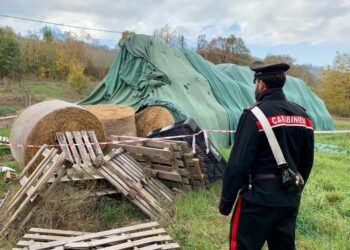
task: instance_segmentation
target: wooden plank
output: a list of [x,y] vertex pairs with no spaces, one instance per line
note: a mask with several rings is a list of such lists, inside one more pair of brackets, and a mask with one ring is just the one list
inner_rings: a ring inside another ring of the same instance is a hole
[[143,199],[154,209],[159,213],[162,214],[160,213],[164,212],[162,208],[156,202],[156,200],[152,199],[148,193],[144,192],[141,191],[144,191],[134,183],[129,177],[122,174],[118,168],[110,162],[104,162],[104,165],[109,167],[110,168],[114,168],[114,173],[118,175],[118,177],[132,189]]
[[163,186],[167,189],[166,190],[162,188],[158,189],[159,196],[160,195],[161,195],[165,197],[166,200],[167,198],[168,202],[174,202],[175,198],[175,196],[173,192],[167,187],[165,185]]
[[83,141],[81,132],[79,131],[74,131],[72,132],[76,143],[78,144],[77,147],[81,157],[84,164],[91,165],[90,155],[89,154],[86,149]]
[[172,159],[174,153],[167,149],[158,149],[150,148],[139,146],[119,144],[115,144],[111,146],[114,148],[123,148],[125,151],[136,154],[140,154],[158,157],[164,159]]
[[25,184],[29,181],[28,177],[24,176],[19,180],[21,181],[19,181],[21,186],[27,185]]
[[93,143],[92,146],[95,152],[95,155],[98,156],[103,156],[103,153],[98,141],[96,135],[94,131],[87,131],[89,137],[91,142]]
[[[108,168],[104,166],[101,166],[101,174],[103,174],[107,180],[121,192],[133,203],[149,216],[153,218],[157,215],[153,211],[151,207],[140,197],[133,191],[131,189],[120,177],[120,176],[116,175]],[[130,196],[131,192],[135,193],[135,198],[133,194]]]
[[[128,199],[138,207],[145,213],[152,218],[153,218],[157,215],[153,213],[152,210],[147,203],[143,201],[140,197],[137,196],[133,199],[132,199],[128,196],[129,192],[130,189],[126,186],[124,189],[123,185],[125,185],[122,181],[109,170],[107,169],[103,170],[104,167],[102,167],[101,171],[106,171],[105,177],[112,185],[116,187],[118,191],[122,192]],[[114,177],[114,178],[112,177],[113,175]]]
[[75,163],[79,165],[82,163],[82,160],[75,145],[74,145],[75,143],[73,139],[73,135],[72,132],[68,131],[64,131],[65,135],[68,142],[68,144],[70,144],[69,148],[71,151],[73,156],[74,162]]
[[49,249],[53,247],[62,246],[69,243],[78,242],[86,240],[90,240],[97,239],[102,237],[106,237],[118,234],[126,233],[130,233],[134,231],[141,230],[146,230],[146,229],[155,227],[159,226],[158,222],[148,222],[150,223],[145,223],[126,227],[100,232],[87,234],[85,235],[73,237],[47,243],[41,243],[35,244],[29,247],[30,250],[32,250]]
[[147,250],[157,250],[161,249],[161,246],[156,243],[156,244],[151,245],[139,248],[137,249],[140,250],[140,249]]
[[47,145],[42,145],[44,146],[41,146],[34,156],[25,167],[18,176],[18,179],[20,179],[27,174],[28,170],[31,169],[32,165],[36,162],[45,150],[47,147]]
[[132,157],[126,154],[120,154],[122,155],[118,156],[118,160],[120,160],[122,162],[127,165],[134,170],[134,172],[138,174],[139,177],[143,176],[143,169],[139,162],[133,161],[132,162]]
[[114,195],[119,193],[119,192],[115,190],[110,189],[106,189],[106,190],[99,191],[92,193],[92,196],[101,197],[99,196]]
[[17,244],[16,246],[19,247],[26,247],[23,249],[28,249],[27,247],[36,243],[44,243],[46,242],[41,242],[39,241],[35,242],[31,240],[29,241],[20,240]]
[[165,171],[152,169],[151,171],[154,171],[156,173],[156,177],[159,179],[162,179],[177,182],[181,183],[183,182],[183,178],[182,177],[178,172],[173,170],[169,172]]
[[[168,172],[175,171],[169,166],[167,166],[159,164],[152,164],[152,169],[164,171]],[[189,171],[186,169],[178,168],[180,169],[176,170],[181,176],[185,176],[188,177],[189,175]]]
[[134,173],[133,169],[130,169],[127,165],[122,163],[116,158],[112,160],[114,161],[110,161],[110,163],[117,167],[120,172],[125,176],[128,176],[132,181],[137,182],[139,181],[140,177],[135,173]]
[[[159,208],[160,203],[157,201],[161,198],[157,195],[153,195],[150,191],[149,193],[150,190],[145,188],[140,181],[140,179],[135,178],[137,179],[132,180],[131,179],[129,183],[127,179],[126,181],[130,188],[135,190],[139,195],[140,196],[149,203],[151,202],[152,203],[154,202],[156,204],[149,204],[153,207],[154,205],[158,207],[154,208],[159,212],[160,206]],[[111,163],[113,167],[115,167],[117,171],[120,171],[124,176],[128,177],[128,173],[121,169],[120,166],[116,165],[113,163]]]
[[64,132],[56,132],[55,135],[58,142],[60,146],[61,151],[66,153],[66,158],[69,162],[74,163],[75,163],[74,159],[70,150],[69,146],[67,145],[68,143]]
[[4,203],[9,194],[9,191],[7,191],[3,196],[2,200],[1,198],[0,201],[0,209],[1,207]]
[[122,155],[118,156],[118,160],[119,160],[130,167],[130,168],[134,169],[135,173],[136,173],[140,176],[143,176],[143,169],[142,165],[138,162],[137,161],[133,161],[133,159],[129,154],[125,153],[126,154],[120,154]]
[[149,236],[161,234],[166,233],[166,231],[162,228],[158,229],[152,229],[150,230],[133,233],[114,236],[102,239],[93,240],[88,242],[82,242],[70,243],[65,245],[66,248],[85,248],[98,247],[103,246],[109,244],[115,244],[119,242],[127,240],[131,240],[135,238],[147,237]]
[[165,185],[161,182],[155,179],[151,180],[150,179],[150,183],[152,183],[159,191],[163,193],[165,197],[167,197],[169,201],[173,201],[175,198],[175,194]]
[[120,192],[124,195],[127,196],[129,192],[129,188],[117,177],[108,169],[103,166],[101,166],[101,168],[99,170],[100,174],[113,186]]
[[106,250],[117,250],[128,249],[134,247],[134,248],[147,244],[159,242],[168,241],[173,239],[168,235],[161,235],[159,236],[155,236],[149,237],[134,241],[132,241],[117,245],[103,248],[99,248],[101,249]]
[[198,181],[200,181],[199,184],[199,185],[204,187],[206,184],[204,179],[205,177],[206,176],[202,173],[199,159],[194,158],[193,160],[194,166],[191,168],[192,172],[192,178]]
[[123,156],[125,155],[119,155],[119,156],[112,159],[111,161],[121,165],[122,166],[130,170],[137,178],[141,178],[144,175],[142,167],[139,166],[139,164],[134,164],[127,160],[128,159]]
[[89,139],[88,133],[85,131],[81,131],[83,139],[83,143],[84,142],[87,149],[88,150],[91,161],[94,161],[96,159],[96,155],[91,145],[91,143]]
[[[158,157],[148,156],[148,157],[152,163],[153,164],[158,163],[156,164],[169,165],[171,166],[172,162],[171,160],[163,159]],[[133,154],[129,153],[133,158],[139,162],[145,162],[147,157],[141,154]],[[183,161],[178,159],[176,159],[175,162],[177,166],[182,167],[184,166]]]
[[176,249],[180,248],[180,245],[177,243],[167,243],[161,244],[163,243],[159,243],[157,244],[156,244],[149,246],[138,248],[138,250],[151,250],[156,249],[167,250]]
[[24,239],[28,240],[41,241],[45,242],[46,241],[53,241],[67,238],[67,236],[48,235],[40,234],[32,234],[28,233],[24,235],[23,238]]
[[[147,140],[141,141],[129,142],[125,142],[125,144],[132,145],[139,145],[146,147],[156,148],[161,149],[172,146],[176,145],[178,144],[173,141],[156,140],[149,138],[144,138]],[[144,139],[140,137],[124,136],[116,136],[112,135],[111,138],[116,140],[118,141],[135,140]]]

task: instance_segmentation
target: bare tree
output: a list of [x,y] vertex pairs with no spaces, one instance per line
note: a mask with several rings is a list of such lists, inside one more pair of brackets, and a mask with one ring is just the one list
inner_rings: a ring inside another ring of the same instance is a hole
[[156,37],[160,38],[164,40],[166,44],[173,44],[173,43],[176,39],[176,33],[175,31],[170,25],[166,24],[166,25],[160,28],[155,30],[154,33],[154,37]]

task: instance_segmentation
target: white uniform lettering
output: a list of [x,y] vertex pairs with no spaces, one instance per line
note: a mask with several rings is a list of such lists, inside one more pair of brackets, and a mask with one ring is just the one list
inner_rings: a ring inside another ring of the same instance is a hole
[[276,117],[272,117],[272,119],[271,119],[273,124],[276,124],[277,122]]

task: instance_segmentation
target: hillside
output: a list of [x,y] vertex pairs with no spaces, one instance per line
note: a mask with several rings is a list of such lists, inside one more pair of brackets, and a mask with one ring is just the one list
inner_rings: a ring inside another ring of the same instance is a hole
[[[18,83],[11,84],[10,86],[6,87],[0,84],[0,116],[5,116],[14,114],[21,109],[32,104],[45,100],[54,99],[58,99],[67,101],[71,102],[75,102],[82,98],[68,83],[61,81],[53,81],[45,80],[47,81],[35,80],[25,80]],[[84,92],[84,96],[91,91],[97,84],[96,82],[89,82]]]

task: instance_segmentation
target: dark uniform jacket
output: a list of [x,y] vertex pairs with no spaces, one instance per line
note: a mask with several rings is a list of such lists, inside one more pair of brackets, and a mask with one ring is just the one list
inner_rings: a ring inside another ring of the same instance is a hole
[[[280,88],[266,90],[259,96],[256,104],[244,110],[238,125],[233,148],[224,174],[221,201],[220,204],[220,212],[228,214],[231,210],[236,196],[239,189],[243,187],[241,194],[242,198],[256,204],[278,207],[281,206],[298,206],[300,202],[300,194],[295,194],[289,193],[287,189],[283,187],[281,175],[282,171],[278,167],[265,134],[258,120],[250,110],[257,105],[269,120],[289,167],[294,171],[299,171],[306,183],[313,164],[313,158],[314,138],[312,122],[303,108],[293,102],[287,101],[283,92]],[[277,178],[260,179],[256,177],[262,174],[274,174]],[[252,190],[247,189],[250,173],[252,177]]]

